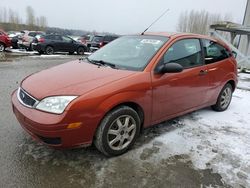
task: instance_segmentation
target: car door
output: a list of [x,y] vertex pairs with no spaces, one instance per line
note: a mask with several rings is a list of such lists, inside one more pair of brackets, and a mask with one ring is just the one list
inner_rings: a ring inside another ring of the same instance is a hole
[[62,51],[66,52],[70,52],[75,50],[74,47],[74,43],[72,39],[66,36],[62,36]]
[[49,36],[50,40],[49,42],[52,47],[53,45],[54,50],[56,51],[60,51],[62,47],[62,39],[60,35],[51,35]]
[[207,76],[202,53],[200,39],[182,39],[177,41],[169,48],[167,50],[162,57],[157,66],[159,66],[164,63],[177,63],[183,66],[184,70],[179,73],[174,73],[158,74],[152,73],[152,89],[153,99],[152,120],[156,122],[162,120],[166,119],[171,116],[173,117],[177,114],[193,109],[206,103],[207,99],[206,91],[208,86],[208,78]]

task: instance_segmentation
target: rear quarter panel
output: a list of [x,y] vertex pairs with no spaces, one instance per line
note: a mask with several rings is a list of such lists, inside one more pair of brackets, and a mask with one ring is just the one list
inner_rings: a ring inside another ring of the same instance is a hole
[[209,78],[209,97],[210,97],[209,101],[214,101],[211,103],[216,103],[217,98],[220,92],[227,82],[232,81],[233,81],[235,85],[233,86],[236,87],[237,85],[238,80],[237,77],[237,64],[235,59],[233,58],[235,57],[231,57],[226,59],[215,63],[209,64],[208,63],[207,67]]

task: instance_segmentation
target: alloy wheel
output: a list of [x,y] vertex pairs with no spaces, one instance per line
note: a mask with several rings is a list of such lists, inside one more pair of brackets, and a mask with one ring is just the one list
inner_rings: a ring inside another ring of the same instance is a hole
[[135,136],[136,132],[136,122],[134,118],[132,116],[128,115],[122,115],[115,119],[111,125],[108,131],[108,136],[107,136],[109,147],[114,150],[121,150],[127,147],[132,141]]

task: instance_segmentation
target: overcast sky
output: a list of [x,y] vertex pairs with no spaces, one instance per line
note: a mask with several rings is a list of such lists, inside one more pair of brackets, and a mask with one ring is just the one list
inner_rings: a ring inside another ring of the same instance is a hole
[[103,31],[111,32],[119,34],[128,34],[141,32],[152,22],[168,8],[171,10],[151,28],[150,31],[176,31],[176,27],[180,13],[186,10],[206,10],[212,13],[218,13],[222,15],[231,14],[235,22],[240,22],[241,24],[243,18],[246,4],[246,0],[70,0],[72,1],[64,0],[0,0],[0,7],[10,8],[18,12],[24,21],[26,16],[25,8],[29,5],[32,6],[35,12],[36,16],[46,16],[48,21],[48,25],[58,27],[72,29],[79,29],[92,31],[94,30],[102,32]]

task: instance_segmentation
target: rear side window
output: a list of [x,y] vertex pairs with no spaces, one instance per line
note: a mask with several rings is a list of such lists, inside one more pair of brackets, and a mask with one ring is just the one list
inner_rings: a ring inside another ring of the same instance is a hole
[[52,39],[54,40],[58,40],[58,41],[62,40],[61,36],[57,35],[54,35]]
[[224,47],[221,45],[213,41],[205,39],[202,39],[203,43],[205,55],[205,63],[208,64],[213,63],[226,59],[231,56],[230,52]]
[[28,35],[28,36],[35,37],[36,35],[36,33],[34,32],[30,32]]
[[53,37],[50,35],[48,35],[43,38],[47,39],[51,39]]
[[167,51],[164,55],[162,61],[161,59],[161,63],[177,63],[183,66],[183,68],[188,68],[200,65],[202,64],[201,56],[202,58],[201,52],[201,48],[199,39],[184,39],[174,43]]
[[111,36],[105,36],[104,39],[104,41],[108,42],[112,40]]
[[103,39],[103,37],[101,36],[95,36],[93,40],[94,42],[98,42],[97,43],[102,41]]

